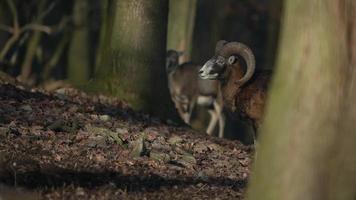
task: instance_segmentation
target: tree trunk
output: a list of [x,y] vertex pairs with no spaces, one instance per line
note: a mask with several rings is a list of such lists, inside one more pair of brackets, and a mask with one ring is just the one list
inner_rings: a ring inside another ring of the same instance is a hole
[[280,31],[280,26],[282,15],[283,0],[270,0],[269,7],[269,11],[268,30],[268,34],[266,44],[265,56],[264,60],[265,64],[264,63],[266,69],[272,69],[275,65],[279,35]]
[[[10,25],[11,23],[11,19],[9,9],[7,4],[6,1],[1,1],[0,4],[0,23],[4,25]],[[4,46],[6,42],[10,35],[9,33],[3,30],[0,30],[0,50],[3,49]]]
[[183,62],[189,61],[191,59],[192,41],[195,18],[197,0],[169,0],[169,16],[167,42],[167,49],[172,49],[184,52],[183,56],[182,56],[180,61]]
[[250,187],[248,193],[248,199],[259,200],[297,200],[304,199],[309,200],[356,199],[356,158],[354,154],[356,150],[356,105],[356,21],[356,3],[352,0],[326,0],[322,1],[312,0],[287,0],[285,4],[285,17],[282,29],[281,42],[276,72],[270,93],[266,117],[261,136]]
[[214,52],[216,43],[219,40],[224,39],[221,36],[224,13],[224,9],[223,8],[227,0],[198,0],[197,5],[197,9],[193,39],[193,43],[192,60],[199,62],[203,62],[207,60],[212,56],[212,52]]
[[115,12],[116,8],[114,7],[116,0],[102,0],[101,3],[101,15],[100,13],[101,23],[98,45],[97,53],[95,63],[95,70],[94,74],[95,78],[95,82],[89,85],[94,86],[94,88],[88,90],[97,91],[103,90],[110,94],[112,92],[107,88],[108,84],[105,83],[105,76],[108,72],[112,71],[112,52],[111,43],[113,28],[115,17]]
[[109,2],[109,14],[108,22],[109,26],[103,26],[107,28],[105,39],[100,40],[105,43],[106,48],[102,48],[100,53],[101,55],[101,62],[96,71],[95,80],[88,89],[96,91],[103,92],[116,96],[126,101],[136,110],[142,110],[148,113],[157,115],[161,117],[165,117],[174,113],[172,104],[169,95],[164,64],[166,48],[166,38],[168,11],[168,0],[162,0],[149,1],[145,0],[123,0],[117,1],[113,0]]
[[[32,64],[34,60],[38,46],[39,46],[42,36],[42,32],[39,30],[33,30],[33,32],[30,38],[28,43],[24,60],[21,67],[21,73],[19,77],[20,80],[26,83],[34,82],[32,81],[34,80],[29,80],[32,72]],[[37,20],[36,19],[34,23],[41,24],[43,20],[40,17],[40,16],[44,10],[46,5],[46,0],[41,0],[39,3],[38,7]]]
[[89,40],[88,19],[89,5],[88,0],[74,0],[73,18],[73,22],[75,27],[73,31],[72,36],[71,43],[69,48],[68,71],[68,79],[73,85],[78,86],[83,86],[88,81],[89,75],[90,64],[89,59]]
[[69,31],[66,30],[63,34],[62,38],[59,40],[57,45],[52,55],[46,64],[45,63],[43,68],[42,75],[42,81],[45,82],[49,80],[50,78],[51,72],[59,62],[68,45],[68,44],[70,41],[70,35]]
[[109,4],[110,0],[102,0],[100,4],[101,5],[100,14],[101,26],[99,36],[98,44],[97,53],[95,61],[95,72],[99,69],[100,65],[104,64],[104,57],[109,53],[106,51],[110,51],[109,45],[110,43],[112,29],[108,29],[113,26],[112,21],[113,17],[109,17],[114,14],[110,12],[114,9],[110,9]]

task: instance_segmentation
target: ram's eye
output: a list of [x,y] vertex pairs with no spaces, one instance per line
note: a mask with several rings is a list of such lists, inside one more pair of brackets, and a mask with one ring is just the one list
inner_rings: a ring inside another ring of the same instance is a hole
[[228,59],[228,64],[230,64],[230,65],[235,63],[236,59],[236,57],[234,56],[230,56]]
[[220,56],[220,57],[217,58],[216,63],[221,66],[223,66],[225,63],[225,58],[224,58]]

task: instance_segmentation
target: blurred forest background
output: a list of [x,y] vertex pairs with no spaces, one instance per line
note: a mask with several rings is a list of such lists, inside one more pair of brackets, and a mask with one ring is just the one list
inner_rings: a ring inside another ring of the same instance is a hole
[[[96,69],[101,65],[100,45],[105,43],[104,38],[106,23],[114,23],[107,19],[108,4],[113,4],[108,0],[99,1],[89,0],[78,0],[67,2],[56,0],[31,0],[27,1],[13,0],[0,0],[0,24],[1,70],[12,76],[19,77],[25,82],[34,85],[40,85],[55,80],[67,80],[73,85],[82,86],[95,76]],[[254,50],[259,68],[272,68],[280,17],[281,1],[255,0],[224,0],[220,1],[208,0],[176,1],[172,0],[169,7],[168,48],[185,51],[184,61],[191,60],[202,64],[212,55],[216,42],[221,39],[244,42]],[[179,43],[182,38],[186,40],[185,44]],[[181,22],[183,17],[187,21]],[[162,37],[162,43],[166,42]]]
[[[256,56],[258,68],[272,69],[274,64],[281,14],[282,0],[191,0],[187,1],[171,0],[167,9],[167,1],[158,1],[146,6],[161,6],[160,10],[167,10],[162,14],[152,15],[151,19],[144,19],[154,21],[156,27],[140,29],[137,25],[141,21],[130,21],[130,16],[124,15],[133,11],[127,11],[127,1],[96,0],[77,0],[68,2],[57,0],[0,0],[0,70],[28,85],[42,87],[48,90],[52,90],[68,85],[78,87],[89,92],[103,93],[116,96],[130,103],[132,107],[161,116],[170,116],[173,120],[177,118],[168,97],[166,78],[162,66],[164,57],[162,53],[163,47],[184,52],[180,62],[192,61],[202,65],[213,54],[216,42],[222,39],[229,41],[240,41],[251,47]],[[209,118],[205,110],[199,110],[191,124],[195,129],[204,130]],[[226,126],[230,136],[236,137],[234,129],[251,129],[245,125],[228,118]],[[134,52],[144,54],[147,58],[132,56],[130,48]],[[149,62],[150,57],[160,57],[155,61]],[[130,44],[141,43],[139,49]],[[152,43],[143,43],[142,37]],[[130,62],[130,58],[143,61]],[[150,97],[158,93],[163,93],[158,97]],[[163,113],[156,110],[170,110]],[[165,18],[168,12],[168,23]],[[158,69],[154,69],[153,65],[157,65]],[[141,52],[142,48],[148,51]]]

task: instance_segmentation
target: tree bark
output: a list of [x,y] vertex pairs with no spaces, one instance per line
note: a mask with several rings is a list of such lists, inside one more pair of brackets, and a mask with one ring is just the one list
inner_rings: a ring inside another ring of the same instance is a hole
[[281,42],[277,64],[277,68],[270,93],[266,117],[262,130],[250,187],[248,191],[248,199],[259,200],[295,200],[304,199],[309,200],[356,199],[356,157],[354,153],[356,149],[356,106],[356,25],[355,21],[356,13],[356,3],[352,0],[326,0],[322,1],[314,0],[286,0],[284,21],[282,29]]
[[141,0],[123,0],[117,1],[113,0],[109,2],[109,11],[111,14],[107,20],[110,25],[105,27],[109,30],[105,31],[106,38],[110,37],[110,40],[101,39],[108,45],[98,53],[102,55],[101,62],[97,68],[95,77],[95,81],[91,85],[90,90],[104,92],[118,97],[126,101],[136,110],[141,110],[164,118],[168,116],[175,116],[169,95],[164,64],[166,49],[166,38],[168,14],[168,0],[157,0],[153,1]]
[[73,22],[75,27],[72,34],[71,43],[69,48],[68,71],[68,79],[73,85],[78,86],[82,86],[88,82],[89,76],[90,63],[89,60],[89,31],[88,20],[89,4],[87,0],[74,0],[73,18]]
[[167,42],[167,49],[172,49],[184,52],[183,56],[181,58],[180,62],[188,62],[191,58],[192,42],[195,17],[197,0],[169,0],[169,14]]

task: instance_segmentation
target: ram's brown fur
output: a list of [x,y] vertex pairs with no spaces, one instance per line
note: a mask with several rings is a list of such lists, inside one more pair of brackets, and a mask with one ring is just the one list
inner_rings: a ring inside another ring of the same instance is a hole
[[[220,88],[222,95],[225,108],[243,118],[251,120],[256,132],[259,128],[264,115],[264,110],[266,102],[268,86],[270,81],[271,72],[267,70],[255,70],[255,61],[251,50],[246,46],[240,43],[235,42],[231,43],[228,43],[224,41],[220,41],[217,45],[215,55],[205,64],[210,66],[210,68],[204,65],[200,72],[199,72],[202,78],[211,79],[216,79],[220,80]],[[236,61],[229,64],[227,60],[232,56],[236,57]],[[216,64],[219,58],[225,60],[224,65],[220,64],[221,65]],[[243,58],[247,66],[247,70],[245,70],[241,61],[241,57]],[[225,47],[231,50],[224,51]],[[239,49],[237,51],[233,51],[230,49]],[[234,45],[239,47],[238,48],[234,48]],[[230,47],[226,46],[230,45]]]
[[224,106],[229,110],[237,114],[243,118],[247,118],[251,120],[255,129],[258,129],[262,121],[264,113],[264,109],[266,101],[268,85],[270,80],[270,71],[259,71],[255,72],[254,76],[244,85],[240,87],[236,85],[235,80],[239,80],[244,75],[239,72],[242,70],[236,69],[238,66],[234,66],[232,70],[229,78],[221,81],[221,89],[223,98]]

